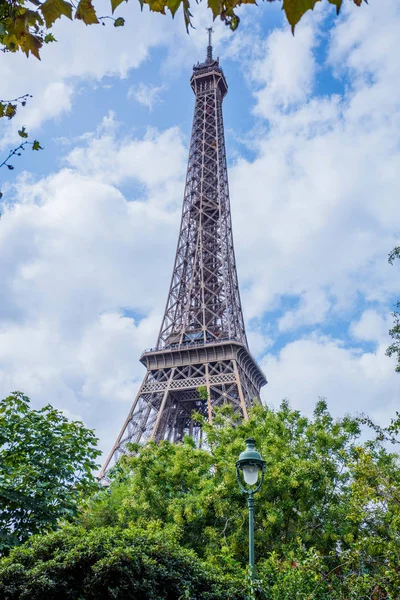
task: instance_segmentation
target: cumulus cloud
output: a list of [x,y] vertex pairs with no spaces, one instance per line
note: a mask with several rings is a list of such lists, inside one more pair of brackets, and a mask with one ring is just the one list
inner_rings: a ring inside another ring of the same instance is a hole
[[183,143],[181,134],[178,128],[171,128],[161,132],[155,129],[148,128],[143,138],[120,137],[117,132],[118,126],[111,113],[94,134],[87,133],[84,137],[84,144],[78,146],[71,150],[65,159],[67,164],[75,171],[85,176],[113,184],[121,184],[129,180],[134,180],[147,188],[156,188],[163,184],[167,187],[173,185],[174,189],[164,196],[163,201],[167,204],[174,201],[180,206],[183,191],[176,186],[184,176],[187,153]]
[[[112,430],[101,437],[106,449],[129,409],[137,378],[144,374],[138,359],[144,348],[154,345],[158,331],[173,262],[173,250],[179,224],[180,205],[186,156],[180,134],[176,129],[167,130],[158,135],[153,130],[140,139],[114,139],[109,117],[98,132],[87,136],[65,157],[68,167],[36,182],[22,177],[17,185],[15,201],[5,207],[0,230],[0,277],[2,284],[0,295],[0,392],[3,396],[13,389],[23,389],[37,399],[42,398],[83,417],[89,425]],[[129,186],[132,182],[141,185],[139,197],[130,197]],[[152,178],[148,175],[154,167],[154,156],[160,172]],[[126,197],[115,184],[128,186]],[[177,169],[168,169],[172,156]],[[105,417],[112,410],[112,417]]]
[[[398,209],[400,160],[399,130],[400,108],[400,50],[397,32],[400,25],[400,11],[396,1],[386,0],[383,6],[371,5],[364,11],[354,11],[349,7],[332,29],[327,49],[321,52],[321,21],[309,18],[299,29],[302,36],[300,42],[285,29],[276,31],[262,44],[263,54],[253,63],[255,110],[260,122],[251,139],[255,159],[240,158],[231,171],[232,202],[239,273],[244,288],[243,303],[247,317],[258,323],[264,314],[263,326],[275,343],[262,362],[270,382],[263,392],[264,401],[277,404],[283,396],[291,398],[293,405],[310,412],[319,396],[327,396],[336,415],[348,410],[366,410],[384,423],[399,404],[399,381],[393,370],[394,364],[385,356],[393,297],[398,293],[398,272],[387,264],[387,254],[398,241],[400,218]],[[323,95],[312,94],[318,70],[330,68],[341,84],[343,92]],[[319,56],[327,54],[327,64],[316,63]],[[287,333],[299,338],[288,342]]]
[[299,28],[295,38],[289,33],[288,28],[278,29],[272,32],[262,44],[261,57],[252,64],[251,76],[259,89],[255,92],[256,102],[255,113],[273,120],[276,111],[286,111],[292,109],[310,97],[312,93],[316,68],[316,62],[313,51],[316,41],[315,18],[312,27],[309,18],[307,24]]
[[[327,309],[341,313],[351,311],[359,293],[366,301],[387,302],[398,289],[393,270],[387,264],[387,254],[394,245],[400,225],[400,214],[397,208],[400,186],[397,174],[400,169],[399,132],[400,104],[394,102],[389,112],[381,104],[375,86],[383,87],[388,96],[393,95],[393,79],[385,74],[396,72],[399,61],[398,42],[394,37],[385,59],[395,64],[379,73],[379,81],[366,77],[349,79],[342,96],[307,97],[294,109],[288,112],[283,104],[275,103],[276,111],[268,112],[272,102],[263,103],[263,90],[255,92],[257,112],[269,123],[268,133],[254,134],[252,142],[257,151],[255,161],[241,158],[231,171],[232,203],[240,274],[245,287],[244,300],[248,316],[254,317],[275,308],[284,296],[296,296],[300,299],[302,316],[317,323],[324,321]],[[274,50],[274,43],[280,48],[282,36],[292,37],[289,31],[281,31],[266,44],[266,56],[255,68],[256,73]],[[336,47],[336,39],[352,28],[355,18],[344,21],[332,31],[332,49]],[[387,0],[384,12],[388,22],[396,19],[400,25],[396,3]],[[374,16],[381,9],[375,5],[362,14],[368,15],[371,31],[375,25]],[[341,69],[354,69],[351,52],[342,58]],[[359,104],[368,107],[368,117],[355,112],[354,107]],[[296,321],[288,314],[280,323],[283,328]],[[332,50],[330,61],[339,61],[339,55]],[[316,35],[307,34],[311,41]],[[294,78],[293,89],[298,87]]]
[[330,409],[334,416],[341,416],[347,413],[366,413],[383,425],[388,424],[399,406],[400,394],[397,374],[394,373],[394,363],[385,356],[385,344],[380,344],[375,351],[365,352],[356,346],[346,347],[342,341],[317,334],[314,334],[287,344],[278,355],[268,355],[261,364],[268,373],[269,384],[263,392],[264,401],[277,407],[283,398],[288,398],[293,407],[311,414],[319,397],[326,397]]
[[142,82],[137,85],[131,87],[128,92],[128,98],[132,98],[147,108],[152,111],[155,105],[160,101],[160,97],[166,86],[150,86],[145,84]]
[[350,325],[350,332],[354,339],[363,341],[372,342],[378,344],[389,345],[389,340],[388,333],[390,326],[390,316],[386,313],[383,315],[376,310],[372,309],[367,309],[362,314],[359,320],[353,321]]

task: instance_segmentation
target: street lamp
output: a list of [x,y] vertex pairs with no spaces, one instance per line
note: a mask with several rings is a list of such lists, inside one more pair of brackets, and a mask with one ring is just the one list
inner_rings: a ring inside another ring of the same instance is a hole
[[[259,491],[263,483],[265,468],[265,463],[260,454],[255,448],[255,440],[249,437],[246,441],[246,450],[241,453],[236,463],[236,472],[237,478],[241,492],[247,494],[247,503],[249,511],[249,564],[253,580],[255,576],[254,557],[254,494]],[[242,482],[240,472],[242,470],[244,482],[249,486],[256,486],[254,487],[245,487]],[[261,472],[261,477],[258,476]]]

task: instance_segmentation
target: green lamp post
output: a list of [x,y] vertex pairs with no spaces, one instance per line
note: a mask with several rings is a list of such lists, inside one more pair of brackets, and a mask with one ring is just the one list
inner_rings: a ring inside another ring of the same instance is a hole
[[[246,441],[246,450],[241,453],[236,463],[236,472],[237,478],[241,492],[247,494],[247,503],[249,511],[249,564],[253,580],[255,576],[254,545],[254,494],[260,490],[264,479],[265,467],[265,463],[260,454],[255,448],[255,440],[249,437]],[[241,471],[245,483],[246,487],[243,485],[242,480]]]

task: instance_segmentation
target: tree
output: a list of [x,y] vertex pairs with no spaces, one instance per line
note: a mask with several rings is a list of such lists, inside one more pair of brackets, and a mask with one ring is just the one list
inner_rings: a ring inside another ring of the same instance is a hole
[[[243,569],[247,559],[247,508],[237,486],[234,466],[246,437],[253,436],[267,464],[265,483],[256,500],[256,555],[264,589],[269,600],[315,599],[370,598],[375,585],[390,592],[392,597],[400,597],[400,540],[398,534],[400,519],[400,468],[397,454],[388,452],[384,444],[398,443],[399,419],[386,429],[380,428],[366,417],[332,419],[324,401],[317,404],[312,420],[307,418],[284,402],[278,411],[255,406],[248,422],[240,423],[230,411],[217,415],[212,426],[203,423],[209,449],[195,449],[190,438],[180,445],[151,443],[143,447],[131,446],[135,456],[121,458],[109,490],[94,498],[84,517],[85,526],[89,529],[111,524],[128,527],[130,522],[144,528],[155,523],[178,527],[181,533],[180,543],[214,566],[223,564],[225,571]],[[372,439],[363,443],[360,436],[366,427]]]
[[[398,443],[400,417],[383,429],[365,417],[333,419],[322,399],[317,405],[312,418],[307,418],[284,402],[277,411],[259,406],[252,409],[248,422],[242,422],[229,410],[224,408],[215,416],[214,424],[203,423],[208,447],[197,450],[190,438],[176,445],[165,442],[130,447],[134,455],[123,457],[114,470],[110,487],[97,492],[81,511],[81,526],[70,526],[46,537],[34,537],[0,562],[0,596],[8,600],[27,598],[104,598],[152,600],[187,598],[245,600],[372,600],[400,597],[400,491],[400,468],[397,454],[389,452],[388,445]],[[265,483],[256,498],[255,517],[256,556],[258,583],[250,589],[246,586],[247,540],[247,510],[244,497],[240,494],[235,475],[235,462],[249,435],[254,437],[266,463]],[[204,584],[205,572],[209,584]]]
[[97,489],[97,484],[91,472],[96,467],[95,459],[99,454],[96,445],[97,440],[91,430],[86,429],[80,421],[71,422],[59,411],[48,405],[38,410],[30,410],[29,399],[20,392],[16,392],[0,402],[0,549],[4,552],[10,547],[26,540],[34,533],[44,532],[57,528],[61,520],[67,520],[76,517],[81,496]]
[[[393,343],[387,348],[386,353],[389,357],[393,355],[397,356],[397,364],[395,368],[396,372],[400,372],[400,308],[400,302],[398,302],[396,306],[398,310],[395,310],[392,314],[394,321],[393,328],[389,330],[389,334],[393,340]],[[388,261],[392,265],[395,259],[400,257],[400,246],[397,246],[390,252]]]
[[[98,17],[92,0],[78,0],[77,2],[65,0],[45,0],[41,3],[37,0],[0,0],[0,44],[4,50],[13,52],[21,50],[28,56],[32,54],[38,58],[40,50],[44,44],[56,41],[52,33],[52,26],[57,19],[64,17],[83,21],[86,25],[105,24],[105,19],[112,19],[115,27],[124,26],[124,19],[120,17]],[[256,4],[256,0],[207,0],[213,19],[220,17],[234,31],[239,25],[239,17],[235,11],[241,4]],[[191,23],[190,0],[139,0],[142,8],[147,5],[150,11],[157,12],[165,15],[168,11],[173,17],[181,6],[187,30]],[[296,25],[306,11],[313,9],[318,0],[283,0],[283,8],[293,31]],[[327,0],[330,4],[334,5],[338,14],[344,0]],[[124,0],[111,0],[110,7],[113,13]],[[363,0],[352,0],[357,6],[361,5]]]

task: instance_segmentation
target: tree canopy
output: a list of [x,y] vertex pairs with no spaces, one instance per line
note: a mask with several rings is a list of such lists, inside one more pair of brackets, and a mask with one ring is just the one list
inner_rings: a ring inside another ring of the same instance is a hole
[[76,515],[81,497],[95,490],[98,486],[92,472],[96,465],[95,460],[99,453],[96,447],[97,440],[91,430],[86,429],[80,421],[70,421],[59,411],[48,405],[38,410],[32,410],[29,405],[29,399],[20,392],[16,392],[0,402],[0,551],[25,541],[32,534],[44,532],[57,528],[61,520],[68,520]]
[[[307,418],[284,402],[278,410],[258,406],[252,410],[249,421],[240,423],[229,410],[217,413],[213,426],[203,422],[207,448],[197,449],[190,438],[176,445],[165,442],[131,447],[132,455],[123,457],[115,468],[110,486],[96,493],[80,512],[80,526],[70,526],[48,536],[35,536],[24,546],[13,550],[8,558],[0,561],[0,593],[6,600],[47,597],[138,599],[197,598],[293,600],[374,600],[400,597],[400,491],[400,468],[397,452],[390,452],[391,445],[398,443],[400,419],[396,419],[386,428],[379,427],[366,417],[333,419],[323,399],[317,404],[313,418]],[[257,447],[266,461],[265,483],[256,498],[255,515],[256,566],[258,582],[255,588],[247,587],[247,507],[236,481],[235,462],[248,436],[255,437]],[[174,568],[180,573],[189,559],[186,580],[179,574],[180,584],[173,577]],[[54,588],[60,590],[59,596],[52,596]],[[62,595],[69,588],[70,596]]]
[[[397,302],[396,309],[392,314],[394,320],[393,325],[389,332],[389,334],[393,341],[387,349],[386,353],[389,357],[393,355],[397,357],[397,364],[395,370],[400,373],[400,302]],[[397,246],[390,252],[388,260],[390,264],[393,264],[396,259],[400,258],[400,246]]]
[[[105,18],[112,19],[115,27],[123,26],[125,22],[122,17],[99,17],[91,0],[78,0],[77,2],[64,0],[0,0],[0,45],[3,50],[13,52],[21,50],[28,56],[31,54],[39,58],[42,46],[56,41],[52,32],[52,28],[57,19],[63,18],[82,20],[86,25],[105,24]],[[233,30],[237,29],[239,22],[237,8],[244,4],[256,4],[256,0],[207,0],[213,20],[219,17]],[[157,12],[164,15],[169,13],[174,17],[178,10],[182,12],[187,30],[192,24],[192,18],[190,0],[139,0],[142,8],[147,5],[150,11]],[[305,12],[313,9],[319,0],[283,0],[282,7],[293,30]],[[110,9],[113,13],[124,0],[110,0]],[[327,0],[330,4],[335,6],[338,14],[344,0]],[[351,0],[355,5],[360,6],[363,0]]]

